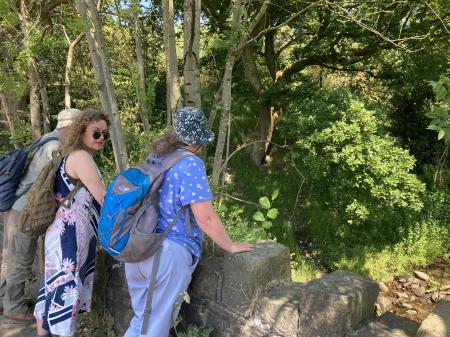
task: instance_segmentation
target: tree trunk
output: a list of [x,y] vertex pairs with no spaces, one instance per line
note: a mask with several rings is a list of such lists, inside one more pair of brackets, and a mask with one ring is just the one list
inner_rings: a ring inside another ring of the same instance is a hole
[[93,65],[100,98],[103,110],[111,117],[111,138],[116,165],[119,171],[128,167],[128,159],[122,131],[116,97],[112,83],[112,78],[110,69],[109,60],[105,47],[104,37],[101,29],[96,6],[93,0],[76,0],[76,5],[85,25],[85,34],[87,39]]
[[183,74],[184,80],[185,102],[187,106],[201,107],[200,76],[199,72],[200,32],[200,20],[201,0],[184,0],[184,65]]
[[[213,166],[213,172],[211,182],[213,188],[217,188],[220,178],[224,148],[226,140],[226,135],[228,127],[229,116],[231,107],[231,95],[232,73],[236,58],[236,44],[235,46],[230,47],[226,58],[225,69],[222,81],[222,109],[220,121]],[[237,0],[234,4],[233,8],[232,31],[236,30],[241,20],[241,14],[242,0]]]
[[163,14],[164,48],[166,63],[166,68],[167,100],[167,125],[170,126],[173,122],[173,116],[177,108],[182,105],[182,100],[178,72],[174,25],[174,15],[173,0],[162,0]]
[[31,52],[31,47],[29,37],[32,30],[28,11],[25,0],[20,0],[20,14],[21,30],[24,37],[24,43],[25,47],[29,52],[27,58],[28,73],[27,78],[29,90],[29,100],[30,118],[32,134],[32,138],[35,139],[42,135],[40,123],[41,123],[40,118],[40,106],[39,87],[36,62]]
[[32,134],[32,138],[36,139],[42,136],[41,123],[41,113],[40,104],[39,87],[36,62],[33,57],[29,56],[28,59],[28,82],[30,93],[29,107],[30,111],[30,115]]
[[212,128],[214,124],[216,116],[218,109],[218,104],[220,100],[222,93],[222,81],[219,88],[216,92],[213,99],[211,106],[210,113],[208,119],[208,124],[210,128]]
[[73,59],[75,48],[81,40],[84,35],[84,32],[79,34],[75,40],[71,42],[68,37],[69,36],[66,36],[69,44],[69,48],[68,50],[66,63],[64,89],[65,89],[64,93],[64,102],[65,108],[71,108],[71,98],[70,94],[71,82],[71,76],[73,61]]
[[[222,82],[222,109],[220,122],[213,167],[212,184],[213,188],[217,188],[221,172],[227,168],[222,166],[222,160],[226,137],[226,129],[229,128],[229,115],[231,108],[231,88],[232,72],[235,62],[238,57],[238,51],[241,50],[248,40],[251,33],[260,22],[265,18],[267,9],[269,4],[269,0],[264,0],[257,14],[250,25],[247,31],[244,32],[238,44],[230,47],[227,54],[225,70]],[[241,14],[242,0],[238,0],[234,3],[233,10],[233,16],[231,28],[231,31],[235,32],[239,30],[242,13]]]
[[16,139],[17,139],[16,134],[16,129],[13,117],[17,107],[18,101],[14,99],[14,92],[0,92],[1,109],[5,114],[10,131],[11,139],[14,147],[18,149],[19,145]]
[[[264,162],[270,142],[272,139],[273,131],[277,122],[281,116],[283,109],[282,105],[276,102],[265,102],[260,105],[258,120],[252,148],[251,159],[256,165],[260,165]],[[259,73],[255,61],[255,50],[253,46],[246,46],[243,51],[244,68],[246,77],[252,88],[252,92],[256,99],[260,99],[262,92],[262,86]],[[274,38],[272,32],[268,32],[265,37],[265,57],[267,66],[273,82],[276,82],[276,60],[274,50]]]
[[139,87],[138,98],[140,117],[145,133],[150,131],[149,117],[148,119],[147,110],[145,104],[146,91],[145,80],[145,75],[143,55],[142,49],[141,32],[139,18],[138,6],[139,6],[138,2],[135,0],[132,6],[133,19],[134,21],[135,45],[136,57],[138,74],[139,78]]
[[45,86],[40,77],[39,75],[38,77],[38,81],[40,94],[42,105],[42,112],[43,126],[44,134],[50,132],[50,113],[48,97],[47,90]]

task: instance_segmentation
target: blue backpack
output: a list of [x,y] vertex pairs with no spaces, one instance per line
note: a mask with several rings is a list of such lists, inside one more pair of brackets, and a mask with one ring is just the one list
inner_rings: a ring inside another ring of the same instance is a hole
[[0,156],[0,212],[8,211],[17,199],[27,191],[22,192],[20,195],[16,195],[16,191],[19,185],[21,179],[28,165],[32,158],[28,156],[31,151],[32,156],[36,150],[49,141],[60,140],[56,137],[49,137],[43,138],[41,137],[26,148],[21,148],[15,149],[4,155]]
[[155,160],[153,155],[149,156],[144,165],[127,169],[116,176],[108,186],[101,210],[98,235],[101,246],[112,256],[117,260],[123,262],[140,262],[153,255],[168,232],[181,216],[184,211],[190,211],[184,207],[180,209],[176,217],[167,228],[164,233],[156,233],[155,231],[159,216],[158,195],[158,190],[164,178],[164,173],[183,158],[194,154],[187,151],[174,151],[161,161]]

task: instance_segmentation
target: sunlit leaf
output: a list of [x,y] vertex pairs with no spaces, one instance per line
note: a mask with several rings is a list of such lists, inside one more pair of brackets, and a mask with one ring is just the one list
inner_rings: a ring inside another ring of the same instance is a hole
[[265,218],[263,214],[259,211],[258,211],[254,213],[253,218],[254,220],[259,221],[265,221]]
[[268,209],[270,208],[270,204],[271,204],[268,198],[269,197],[263,196],[265,197],[261,197],[259,200],[260,205],[265,208]]
[[279,213],[278,210],[279,209],[273,208],[268,211],[267,216],[272,219],[276,219]]

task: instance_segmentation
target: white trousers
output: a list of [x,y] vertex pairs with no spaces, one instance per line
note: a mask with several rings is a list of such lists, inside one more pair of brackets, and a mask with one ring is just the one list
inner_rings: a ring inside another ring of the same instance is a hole
[[162,246],[162,251],[152,301],[152,309],[146,333],[141,335],[141,329],[143,321],[143,317],[153,264],[154,257],[153,256],[144,261],[137,263],[125,263],[125,270],[129,291],[131,298],[134,315],[126,332],[124,337],[168,337],[170,328],[178,315],[183,298],[183,294],[187,289],[190,282],[192,274],[197,264],[192,255],[186,248],[168,239],[165,239]]

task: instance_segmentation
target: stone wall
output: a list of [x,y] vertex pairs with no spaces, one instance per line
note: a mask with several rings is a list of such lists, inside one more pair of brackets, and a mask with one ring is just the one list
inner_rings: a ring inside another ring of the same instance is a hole
[[[285,246],[275,243],[257,244],[257,249],[252,252],[233,255],[209,250],[201,260],[194,275],[189,292],[190,296],[190,303],[183,306],[181,315],[186,323],[214,328],[212,336],[217,337],[233,336],[256,337],[261,336],[343,337],[363,321],[374,316],[374,304],[378,295],[378,283],[367,279],[351,272],[337,271],[304,284],[291,282],[289,250]],[[123,273],[123,267],[117,264],[111,264],[107,295],[107,306],[111,311],[115,321],[115,328],[120,335],[124,332],[132,315],[129,297]]]

